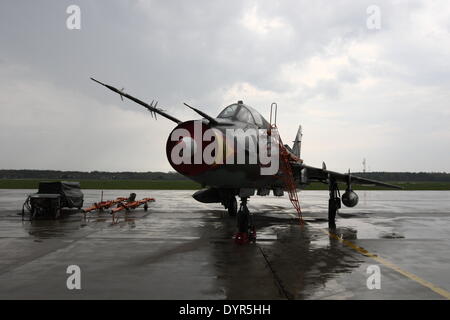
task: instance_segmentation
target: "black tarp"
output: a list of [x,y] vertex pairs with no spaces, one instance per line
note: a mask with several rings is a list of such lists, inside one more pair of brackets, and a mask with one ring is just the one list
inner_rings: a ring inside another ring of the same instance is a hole
[[62,206],[71,208],[74,207],[81,208],[83,204],[83,200],[84,196],[81,190],[79,182],[59,181],[61,182],[40,182],[39,187],[38,194],[60,194],[62,197]]

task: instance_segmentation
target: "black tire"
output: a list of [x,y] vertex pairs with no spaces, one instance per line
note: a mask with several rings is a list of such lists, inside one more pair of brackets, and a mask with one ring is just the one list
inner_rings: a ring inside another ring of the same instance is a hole
[[335,198],[333,199],[329,199],[328,216],[328,222],[329,228],[333,228],[332,229],[336,228],[336,222],[335,224],[336,214],[338,210],[338,206],[337,202],[340,201],[339,198]]
[[61,214],[61,208],[55,208],[54,211],[54,216],[53,216],[55,220],[59,218],[60,218]]
[[235,217],[238,211],[238,205],[237,201],[235,197],[233,197],[229,200],[227,208],[229,216],[231,217]]

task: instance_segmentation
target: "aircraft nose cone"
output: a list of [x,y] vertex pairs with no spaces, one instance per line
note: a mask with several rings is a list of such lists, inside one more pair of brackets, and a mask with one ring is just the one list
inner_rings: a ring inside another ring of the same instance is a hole
[[212,142],[211,139],[204,139],[205,132],[212,127],[201,121],[195,120],[191,120],[179,124],[171,133],[168,138],[166,145],[166,154],[170,164],[178,172],[189,177],[196,176],[212,168],[213,165],[205,162],[204,160],[203,153],[206,147]]

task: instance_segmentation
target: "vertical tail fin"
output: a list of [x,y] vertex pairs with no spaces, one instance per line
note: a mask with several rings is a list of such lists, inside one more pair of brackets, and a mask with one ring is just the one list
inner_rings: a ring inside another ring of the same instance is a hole
[[302,133],[302,126],[300,125],[297,132],[295,139],[293,142],[293,146],[292,150],[295,155],[300,158],[301,154],[301,143],[303,134]]
[[292,152],[295,153],[293,154],[299,158],[300,158],[301,154],[301,149],[302,133],[302,126],[300,125],[298,129],[298,131],[294,141],[293,142]]

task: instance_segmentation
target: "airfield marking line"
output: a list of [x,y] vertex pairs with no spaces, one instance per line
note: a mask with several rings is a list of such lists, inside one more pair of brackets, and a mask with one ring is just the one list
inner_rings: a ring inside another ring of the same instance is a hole
[[447,291],[421,278],[416,275],[402,269],[398,266],[391,262],[374,254],[369,252],[363,248],[360,247],[350,241],[346,240],[339,236],[335,234],[324,229],[319,229],[323,232],[333,238],[340,241],[345,245],[364,255],[373,259],[387,267],[418,283],[425,287],[426,287],[438,294],[450,300],[450,292]]

